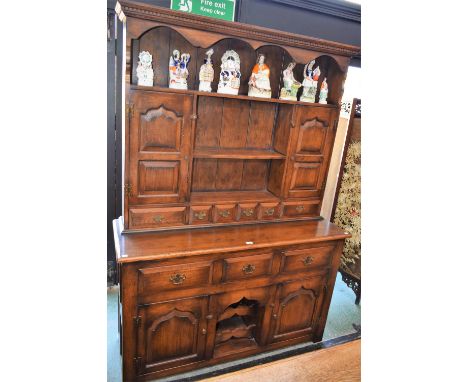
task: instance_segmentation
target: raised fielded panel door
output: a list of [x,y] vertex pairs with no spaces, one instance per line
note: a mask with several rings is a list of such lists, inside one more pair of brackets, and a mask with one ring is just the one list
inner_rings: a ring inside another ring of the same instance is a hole
[[137,347],[137,371],[139,375],[145,374],[194,362],[203,358],[206,342],[206,320],[208,301],[208,297],[195,297],[197,298],[182,299],[164,303],[153,304],[140,307],[138,311],[139,317]]
[[188,158],[190,150],[190,118],[192,110],[192,95],[132,91],[130,98],[129,118],[130,124],[130,148],[129,157],[128,180],[131,186],[131,193],[128,200],[130,205],[158,203],[184,202],[187,196],[188,182]]
[[297,106],[294,126],[295,126],[291,142],[291,153],[289,163],[287,164],[285,198],[298,198],[321,197],[328,165],[329,158],[334,136],[334,116],[335,110],[327,107],[319,107]]
[[278,295],[272,320],[270,342],[277,342],[287,340],[312,334],[319,317],[319,313],[322,297],[323,279],[322,275],[309,279],[287,283],[281,286],[278,291]]

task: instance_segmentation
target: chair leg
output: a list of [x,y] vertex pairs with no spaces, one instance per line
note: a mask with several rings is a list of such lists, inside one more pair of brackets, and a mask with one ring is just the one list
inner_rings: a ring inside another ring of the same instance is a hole
[[350,288],[352,289],[356,296],[355,303],[357,305],[359,305],[361,297],[361,281],[357,278],[340,269],[340,274],[341,272],[343,282]]
[[357,287],[355,291],[356,295],[355,304],[358,305],[360,304],[361,296],[361,284],[359,280],[357,283]]

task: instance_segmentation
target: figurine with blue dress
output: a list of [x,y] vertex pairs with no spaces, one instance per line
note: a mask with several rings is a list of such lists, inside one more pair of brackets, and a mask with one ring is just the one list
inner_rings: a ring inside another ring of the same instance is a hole
[[188,64],[190,60],[190,54],[186,53],[180,54],[179,50],[174,50],[169,62],[169,88],[187,90],[187,79],[189,75],[188,68]]
[[240,84],[241,71],[240,70],[240,57],[236,52],[232,50],[227,50],[223,55],[221,59],[221,69],[217,92],[220,93],[227,94],[238,95]]

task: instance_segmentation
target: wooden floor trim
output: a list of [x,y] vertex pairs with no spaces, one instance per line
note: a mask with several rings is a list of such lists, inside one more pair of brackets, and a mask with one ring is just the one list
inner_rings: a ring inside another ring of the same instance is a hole
[[[167,381],[174,382],[189,382],[196,381],[238,371],[245,369],[299,355],[306,353],[329,348],[356,340],[361,338],[360,330],[359,332],[316,343],[307,343],[303,346],[298,346],[276,350],[255,356],[255,360],[248,356],[246,359],[228,363],[216,365],[215,371],[210,367],[205,368],[188,373],[173,376],[167,379]],[[162,381],[166,381],[165,377]]]

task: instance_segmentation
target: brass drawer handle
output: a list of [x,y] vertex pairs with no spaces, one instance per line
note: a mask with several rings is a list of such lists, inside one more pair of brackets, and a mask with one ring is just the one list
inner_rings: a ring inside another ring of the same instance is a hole
[[174,285],[178,285],[183,283],[184,282],[186,278],[185,274],[177,273],[170,276],[170,280]]
[[206,213],[203,211],[199,212],[195,212],[194,214],[195,218],[199,219],[197,220],[202,220],[206,217]]
[[254,213],[254,212],[253,208],[248,209],[242,210],[242,214],[245,216],[249,217],[253,215]]
[[160,215],[156,215],[153,219],[154,222],[159,223],[163,222],[165,218],[163,217],[165,216]]
[[302,212],[304,211],[304,207],[303,205],[300,205],[296,206],[296,211],[298,212]]
[[311,265],[314,259],[312,256],[308,256],[304,258],[303,257],[302,261],[304,264],[304,265],[308,266],[306,265]]
[[248,265],[245,265],[242,269],[245,274],[252,274],[255,270],[255,265],[250,264],[246,264]]
[[207,331],[204,327],[202,330],[202,335],[206,335]]
[[220,211],[219,213],[221,216],[226,218],[226,217],[230,216],[230,211],[228,210],[222,210],[224,211]]
[[272,216],[274,213],[274,208],[270,208],[265,210],[265,214],[268,216]]

